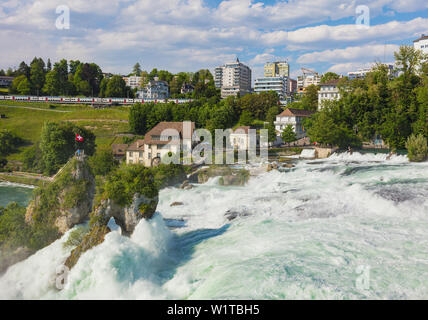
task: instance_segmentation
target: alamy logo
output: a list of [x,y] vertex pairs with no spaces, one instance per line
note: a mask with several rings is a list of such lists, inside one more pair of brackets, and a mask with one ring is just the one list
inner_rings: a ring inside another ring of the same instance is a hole
[[61,5],[56,8],[56,14],[59,14],[59,16],[57,17],[55,25],[58,30],[70,29],[70,10],[68,6],[65,5]]
[[370,9],[368,6],[364,5],[360,5],[356,7],[356,15],[358,15],[356,19],[356,24],[358,29],[368,29],[370,26]]

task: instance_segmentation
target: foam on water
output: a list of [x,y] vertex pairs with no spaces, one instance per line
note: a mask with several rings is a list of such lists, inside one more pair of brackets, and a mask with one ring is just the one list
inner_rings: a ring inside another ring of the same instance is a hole
[[[55,269],[70,252],[61,245],[66,236],[23,262],[12,267],[0,280],[1,298],[48,298],[71,299],[107,298],[120,299],[214,299],[228,298],[247,299],[354,299],[358,298],[395,299],[428,298],[428,163],[411,164],[403,157],[383,161],[380,156],[354,154],[338,155],[322,161],[302,161],[294,168],[285,172],[274,171],[252,178],[247,187],[223,187],[218,185],[218,178],[189,190],[170,188],[161,191],[158,212],[153,220],[140,222],[131,238],[122,237],[118,229],[107,235],[104,243],[84,254],[71,272],[65,290],[59,291],[47,282],[55,275]],[[370,267],[370,287],[363,291],[356,286],[360,266]],[[162,218],[183,222],[171,232]],[[235,213],[236,219],[229,221],[225,213]],[[170,203],[179,201],[184,205],[171,207]]]

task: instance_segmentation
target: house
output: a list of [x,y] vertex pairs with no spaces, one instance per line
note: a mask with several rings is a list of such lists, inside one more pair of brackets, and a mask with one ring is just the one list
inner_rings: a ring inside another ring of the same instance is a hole
[[142,164],[147,167],[153,166],[160,162],[163,157],[170,154],[180,154],[180,151],[187,150],[191,150],[192,146],[192,136],[195,129],[195,123],[191,122],[159,122],[154,128],[147,132],[143,140],[137,140],[129,146],[126,152],[126,164]]
[[280,136],[282,132],[288,125],[292,125],[293,129],[296,134],[297,139],[300,139],[306,137],[306,131],[303,125],[303,119],[309,117],[316,112],[312,111],[298,109],[288,108],[280,114],[276,116],[276,120],[274,123],[277,134]]
[[9,87],[12,83],[14,79],[14,77],[6,76],[0,76],[0,87]]
[[240,150],[248,150],[249,144],[249,133],[250,127],[248,126],[241,126],[237,128],[230,134],[230,143],[233,148]]
[[125,158],[126,154],[126,149],[127,151],[128,145],[126,144],[113,144],[112,146],[112,150],[114,158],[119,161],[121,161]]
[[340,99],[340,92],[338,86],[340,79],[336,79],[320,84],[320,89],[318,92],[318,107],[320,110],[323,106],[323,102],[326,101],[336,100]]
[[183,83],[182,87],[181,88],[181,94],[193,93],[194,89],[195,89],[193,85],[188,83]]
[[138,91],[137,92],[137,97],[141,99],[168,99],[169,97],[169,86],[167,82],[166,81],[162,81],[155,77],[155,79],[148,82],[148,83],[142,90]]

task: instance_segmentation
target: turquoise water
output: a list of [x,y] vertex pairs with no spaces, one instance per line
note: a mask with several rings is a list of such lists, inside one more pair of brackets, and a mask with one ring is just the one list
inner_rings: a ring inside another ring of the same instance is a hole
[[[190,190],[170,188],[161,191],[157,214],[149,221],[141,221],[130,238],[124,237],[116,230],[106,236],[104,243],[85,253],[68,275],[66,287],[59,292],[54,287],[56,271],[73,249],[62,246],[69,234],[23,262],[12,267],[0,280],[0,299],[268,299],[428,299],[428,163],[410,164],[405,157],[395,157],[387,162],[386,155],[354,155],[335,155],[323,161],[301,161],[291,170],[273,171],[252,178],[246,187],[222,187],[215,178]],[[171,203],[178,201],[184,205],[171,207]]]
[[33,188],[17,184],[0,182],[0,207],[5,207],[12,202],[16,202],[22,206],[27,206],[33,192]]

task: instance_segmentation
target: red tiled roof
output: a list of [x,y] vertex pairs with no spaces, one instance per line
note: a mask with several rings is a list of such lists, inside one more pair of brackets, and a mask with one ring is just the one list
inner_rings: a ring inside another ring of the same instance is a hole
[[421,34],[423,35],[419,38],[413,41],[414,42],[419,42],[417,41],[428,39],[428,35]]
[[117,156],[123,156],[125,155],[127,148],[128,150],[128,145],[126,144],[113,144],[112,146],[113,154]]
[[341,79],[335,79],[324,83],[320,83],[320,86],[326,86],[331,85],[329,86],[334,85],[336,86],[340,80]]
[[[138,140],[129,146],[128,151],[144,151],[144,144],[151,145],[157,144],[160,145],[164,145],[170,143],[180,143],[181,139],[191,139],[192,136],[195,129],[195,123],[190,121],[190,132],[184,130],[184,122],[159,122],[156,126],[146,133],[144,140]],[[162,133],[167,136],[172,136],[176,133],[177,131],[179,135],[179,140],[174,140],[170,137],[170,140],[161,140],[160,138]]]
[[297,116],[304,117],[308,117],[313,114],[315,113],[315,111],[303,110],[300,109],[288,108],[279,115],[277,116],[282,117],[293,117]]

